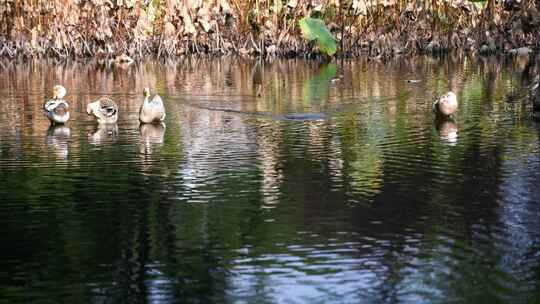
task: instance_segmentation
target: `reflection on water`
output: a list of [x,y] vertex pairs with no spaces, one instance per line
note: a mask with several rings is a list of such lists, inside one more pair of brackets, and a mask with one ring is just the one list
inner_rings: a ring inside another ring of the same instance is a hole
[[51,125],[47,131],[46,142],[49,147],[54,151],[55,155],[57,155],[59,159],[67,159],[69,152],[69,147],[68,147],[70,136],[70,128],[66,126],[62,125]]
[[451,118],[437,118],[435,122],[437,130],[442,141],[447,143],[450,145],[456,145],[458,138],[458,128],[456,122]]
[[163,144],[164,140],[164,136],[166,127],[164,123],[158,124],[141,124],[139,128],[140,135],[142,143],[145,148],[145,151],[148,150],[146,153],[152,154],[151,149],[152,145],[159,145]]
[[141,170],[148,174],[152,172],[152,167],[154,160],[151,155],[159,152],[164,142],[164,138],[166,127],[165,123],[160,123],[158,124],[142,124],[139,126],[140,142],[139,151],[141,155]]
[[[0,246],[0,302],[79,302],[300,303],[539,302],[540,298],[540,242],[539,207],[540,127],[529,119],[531,105],[522,101],[505,102],[510,92],[526,92],[530,83],[523,60],[502,62],[491,58],[418,58],[385,63],[345,61],[324,66],[304,61],[251,62],[240,59],[212,60],[193,58],[178,62],[151,62],[118,68],[112,65],[41,62],[3,62],[0,78],[0,196]],[[41,109],[50,87],[60,82],[67,88],[72,118],[67,126],[50,127]],[[168,112],[165,125],[139,125],[138,116],[142,88],[148,86],[163,97]],[[108,95],[118,103],[120,116],[117,125],[97,125],[85,112],[87,103]],[[448,90],[456,92],[461,105],[453,120],[436,120],[431,110],[432,100]]]
[[113,142],[117,141],[118,137],[118,124],[98,124],[93,132],[88,133],[88,138],[89,142],[93,144],[98,145],[109,142]]

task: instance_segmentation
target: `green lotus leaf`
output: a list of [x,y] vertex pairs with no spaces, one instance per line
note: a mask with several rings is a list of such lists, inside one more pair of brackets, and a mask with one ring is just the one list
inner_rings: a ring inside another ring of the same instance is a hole
[[306,18],[302,18],[299,22],[300,29],[304,38],[310,41],[315,39],[320,50],[330,56],[332,56],[336,53],[337,49],[337,44],[335,39],[330,32],[323,21],[319,19],[315,18]]

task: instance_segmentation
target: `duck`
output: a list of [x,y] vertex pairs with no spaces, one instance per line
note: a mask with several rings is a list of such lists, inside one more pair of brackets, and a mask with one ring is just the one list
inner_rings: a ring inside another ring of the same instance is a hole
[[142,123],[159,123],[164,120],[166,115],[164,106],[161,97],[157,94],[150,98],[150,92],[149,88],[144,88],[143,93],[144,99],[139,111],[139,121]]
[[92,115],[97,118],[98,124],[113,124],[117,122],[118,118],[118,106],[115,101],[107,97],[102,97],[97,100],[93,102],[88,104],[86,110],[88,115]]
[[124,53],[121,54],[115,58],[115,62],[116,64],[120,64],[125,63],[130,64],[134,62],[134,60],[130,57]]
[[433,110],[436,114],[441,116],[444,117],[449,117],[453,115],[457,110],[458,106],[458,103],[456,95],[451,91],[449,91],[449,92],[442,96],[433,103]]
[[44,110],[48,118],[52,124],[65,124],[69,120],[70,116],[69,110],[69,105],[67,101],[63,99],[66,94],[66,89],[61,85],[55,85],[53,88],[53,96],[51,100],[45,102],[44,106]]

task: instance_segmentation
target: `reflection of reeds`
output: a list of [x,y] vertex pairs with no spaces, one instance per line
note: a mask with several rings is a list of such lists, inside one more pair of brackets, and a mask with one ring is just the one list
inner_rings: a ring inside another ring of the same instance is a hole
[[[175,0],[139,1],[31,1],[5,0],[0,7],[0,44],[0,56],[15,56],[20,53],[29,56],[48,55],[61,58],[87,56],[102,58],[114,57],[124,53],[136,58],[151,53],[166,57],[194,53],[231,54],[305,55],[312,51],[312,45],[304,42],[299,35],[298,20],[305,16],[317,16],[324,20],[338,40],[343,54],[358,54],[361,50],[373,56],[422,51],[426,48],[431,51],[450,49],[479,48],[484,45],[501,49],[507,49],[527,45],[535,41],[540,16],[534,0],[513,1],[499,1],[489,0],[483,9],[468,1],[411,1],[365,0],[343,1],[323,0],[319,1],[235,0],[185,1]],[[507,2],[515,2],[514,7],[508,8]]]
[[[291,60],[259,63],[237,58],[209,59],[202,57],[192,57],[182,61],[154,62],[133,65],[126,70],[110,69],[94,63],[84,64],[59,64],[53,61],[31,61],[26,64],[1,63],[6,67],[0,75],[0,93],[3,97],[0,107],[1,137],[20,138],[17,142],[22,145],[30,144],[33,136],[45,134],[50,124],[42,111],[42,105],[54,84],[62,84],[67,88],[72,118],[69,124],[73,135],[78,134],[82,124],[93,125],[93,121],[85,114],[86,104],[102,95],[112,96],[119,105],[121,113],[119,124],[136,128],[138,124],[137,112],[142,100],[142,87],[149,86],[164,96],[170,123],[171,134],[181,126],[189,129],[199,124],[205,124],[204,129],[224,129],[223,111],[200,111],[205,108],[224,109],[246,114],[239,117],[270,119],[284,113],[323,112],[333,116],[353,108],[362,120],[382,120],[392,128],[401,123],[400,116],[407,115],[407,124],[412,126],[431,125],[430,106],[433,98],[448,90],[453,90],[461,97],[465,98],[485,87],[490,100],[503,100],[506,89],[513,76],[502,72],[508,69],[501,62],[482,58],[475,61],[458,57],[444,61],[419,57],[411,61],[391,61],[384,64],[364,61],[345,61],[337,65],[338,74],[344,77],[338,83],[310,82],[325,70],[312,63],[296,60]],[[503,103],[493,102],[484,106],[498,112],[513,110],[522,115],[524,110],[518,107],[511,109]],[[470,105],[465,104],[459,108],[464,113],[473,113],[477,110]],[[79,145],[78,140],[71,140],[70,152],[76,153]],[[319,131],[314,131],[313,144],[320,143]],[[263,86],[261,97],[256,96],[256,86]],[[418,84],[409,84],[406,80],[421,78]],[[525,64],[516,60],[516,69],[522,69]],[[327,90],[321,90],[320,86],[327,86]],[[469,86],[467,90],[462,89],[465,84]],[[315,94],[324,91],[324,96]],[[313,85],[315,92],[310,91]]]
[[[260,63],[234,58],[215,60],[196,57],[176,62],[134,64],[127,70],[108,69],[96,64],[57,65],[53,62],[33,62],[29,65],[6,65],[7,69],[0,76],[0,95],[5,97],[0,105],[0,148],[5,158],[36,162],[45,161],[53,164],[84,165],[86,152],[96,150],[107,152],[117,148],[129,157],[131,152],[139,151],[137,167],[143,175],[180,176],[187,189],[210,200],[218,200],[222,190],[230,186],[220,184],[223,173],[235,167],[260,177],[260,189],[264,203],[263,208],[274,208],[280,204],[282,192],[301,193],[291,181],[305,179],[304,172],[328,172],[333,184],[364,197],[371,197],[380,192],[386,173],[383,155],[417,155],[431,150],[422,145],[409,144],[433,128],[432,98],[451,88],[466,101],[460,107],[460,121],[479,121],[479,132],[489,135],[499,129],[497,115],[478,110],[492,107],[496,113],[505,113],[501,108],[504,91],[490,88],[503,88],[514,77],[508,71],[519,70],[522,64],[518,61],[515,68],[504,67],[501,61],[486,60],[471,61],[460,58],[438,61],[428,57],[418,57],[411,61],[391,61],[384,64],[364,61],[342,61],[334,67],[342,78],[338,83],[320,81],[328,70],[310,62],[295,60]],[[41,104],[54,83],[63,83],[67,87],[74,117],[68,125],[69,135],[45,131],[50,124],[41,112]],[[84,115],[85,103],[102,94],[111,94],[119,104],[122,113],[117,127],[94,130],[95,123]],[[142,100],[141,87],[150,86],[163,96],[167,109],[167,129],[149,125],[138,126],[137,111]],[[314,121],[283,121],[280,114],[293,112],[327,112],[326,119]],[[435,125],[442,144],[456,144],[457,125]],[[459,136],[459,144],[477,143],[478,139],[463,131]],[[314,80],[317,87],[327,86],[322,97],[309,91]],[[298,167],[285,163],[292,155],[301,156]],[[254,94],[256,85],[265,87],[261,98]],[[241,177],[235,185],[258,179]],[[405,80],[412,78],[421,81],[412,85]],[[205,108],[216,108],[235,111],[214,111]],[[58,153],[50,160],[51,151]],[[493,147],[488,142],[481,147]]]
[[[113,96],[123,112],[136,114],[142,100],[142,88],[148,86],[166,95],[174,96],[175,102],[169,102],[168,107],[175,107],[180,101],[178,95],[188,104],[194,100],[207,105],[218,104],[256,112],[281,113],[287,110],[303,111],[307,81],[322,70],[317,65],[295,60],[277,61],[272,63],[256,64],[252,61],[235,58],[225,58],[217,61],[201,57],[193,57],[180,61],[154,62],[132,65],[128,70],[108,69],[96,64],[58,64],[52,61],[33,60],[28,64],[6,64],[6,68],[0,76],[0,92],[14,94],[0,104],[2,115],[10,115],[5,120],[19,121],[23,119],[30,119],[26,124],[43,131],[50,125],[41,112],[42,103],[51,93],[53,84],[63,84],[69,93],[66,97],[74,111],[74,120],[87,120],[84,110],[87,103],[102,95]],[[351,98],[395,96],[407,86],[405,79],[414,79],[420,75],[431,75],[433,79],[425,79],[413,88],[412,94],[417,94],[416,88],[432,87],[431,95],[436,96],[442,90],[435,82],[449,76],[446,89],[458,89],[466,79],[460,78],[459,69],[471,68],[471,61],[456,57],[439,66],[440,61],[430,62],[431,59],[418,58],[414,60],[389,62],[385,64],[369,63],[362,61],[344,61],[338,65],[339,74],[345,77],[340,83],[330,86],[328,98],[312,106],[336,103],[344,94]],[[474,65],[476,69],[489,69],[498,79],[502,63],[498,61],[486,61],[481,58]],[[256,88],[261,85],[263,89],[261,97],[256,99]],[[32,114],[24,117],[22,110]],[[326,85],[317,81],[316,86]],[[404,73],[394,73],[395,69]],[[516,62],[523,67],[521,61]]]
[[51,148],[58,159],[65,160],[68,158],[69,152],[69,141],[71,134],[70,128],[63,125],[59,125],[55,126],[51,125],[47,131],[46,140],[46,144]]

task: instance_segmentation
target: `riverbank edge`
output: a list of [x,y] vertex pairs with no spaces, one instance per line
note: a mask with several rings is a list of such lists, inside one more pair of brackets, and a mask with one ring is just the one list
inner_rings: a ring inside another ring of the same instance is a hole
[[[2,41],[0,45],[0,58],[9,59],[51,58],[63,60],[69,59],[82,60],[94,58],[101,61],[112,60],[118,63],[129,63],[133,61],[143,61],[147,58],[160,59],[180,59],[189,56],[202,56],[223,57],[234,56],[253,59],[312,59],[326,61],[332,60],[319,51],[317,47],[311,44],[305,44],[305,48],[299,48],[277,51],[273,48],[268,49],[247,48],[224,51],[207,49],[199,50],[188,48],[183,52],[172,54],[164,54],[156,50],[158,43],[149,43],[144,52],[128,52],[111,48],[110,52],[99,51],[79,54],[67,48],[61,49],[52,48],[40,49],[21,47],[16,43]],[[334,59],[348,59],[367,58],[371,60],[388,60],[393,58],[421,56],[426,55],[437,57],[450,55],[456,53],[463,53],[473,56],[506,56],[510,57],[534,55],[539,52],[540,48],[527,45],[509,49],[489,48],[482,44],[479,48],[469,48],[464,50],[459,48],[433,48],[433,43],[427,43],[424,48],[413,51],[396,50],[388,52],[373,52],[371,48],[358,48],[344,52],[339,50],[335,55]],[[386,48],[393,47],[389,45],[381,45]]]

